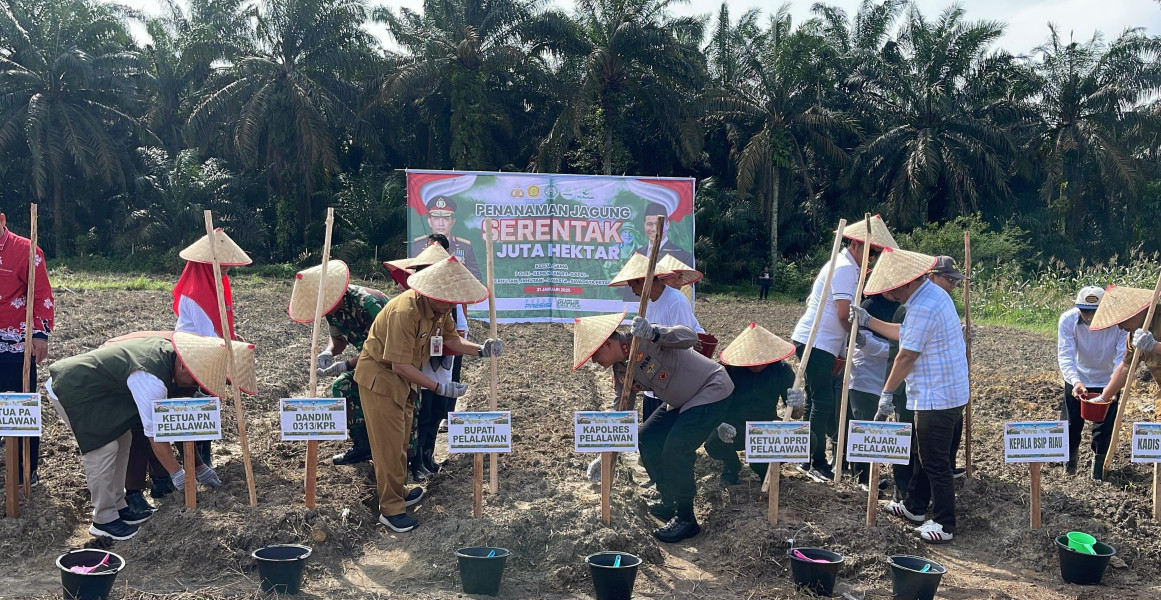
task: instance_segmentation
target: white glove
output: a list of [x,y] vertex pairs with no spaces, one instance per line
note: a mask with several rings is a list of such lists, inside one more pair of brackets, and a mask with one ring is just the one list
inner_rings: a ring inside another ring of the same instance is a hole
[[650,340],[656,335],[657,331],[645,317],[637,316],[632,320],[631,332],[634,337]]
[[316,372],[318,376],[324,376],[335,377],[347,371],[348,371],[348,363],[344,360],[339,361],[335,361],[329,366],[325,368],[319,368]]
[[492,356],[499,357],[503,355],[503,344],[501,339],[487,338],[480,347],[479,354],[480,357],[490,357]]
[[1133,343],[1134,347],[1148,353],[1152,353],[1157,342],[1151,332],[1141,329],[1137,329],[1133,335]]
[[332,366],[335,363],[333,354],[331,350],[325,350],[317,356],[317,369],[326,369]]
[[449,382],[445,383],[440,383],[435,391],[438,395],[450,398],[458,398],[464,395],[468,389],[468,385],[456,382]]
[[733,443],[737,433],[737,431],[735,427],[728,423],[722,423],[716,428],[717,435],[722,442],[729,444]]
[[856,333],[855,343],[856,347],[861,349],[865,345],[867,340],[866,335],[863,330],[859,329]]
[[183,491],[186,477],[184,469],[179,469],[179,470],[169,475],[172,483],[176,491]]
[[195,476],[197,482],[211,488],[218,488],[222,483],[212,468],[207,465],[203,465],[201,468],[197,469]]
[[601,481],[602,473],[602,459],[598,457],[589,463],[587,470],[587,477],[591,482],[598,483]]
[[889,419],[892,414],[894,414],[894,392],[888,391],[883,391],[881,394],[878,409],[874,417],[874,421],[885,421]]
[[804,390],[796,388],[788,388],[786,396],[786,403],[788,407],[796,409],[804,407],[805,403],[805,394]]
[[857,323],[860,328],[864,328],[868,327],[871,317],[865,309],[859,306],[852,305],[850,308],[848,321],[853,324]]

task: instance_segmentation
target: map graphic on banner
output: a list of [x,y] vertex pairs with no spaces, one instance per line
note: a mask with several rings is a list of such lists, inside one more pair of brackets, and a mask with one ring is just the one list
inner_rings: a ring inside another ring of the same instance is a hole
[[[647,255],[652,231],[647,232],[645,217],[666,216],[660,256],[668,254],[694,268],[694,179],[408,170],[407,175],[408,228],[409,234],[408,256],[414,257],[428,244],[427,235],[434,232],[448,236],[452,253],[485,284],[487,257],[482,229],[485,217],[493,220],[496,303],[499,322],[572,322],[573,318],[622,311],[628,302],[635,307],[638,299],[623,288],[607,288],[607,284],[636,251]],[[487,302],[469,307],[469,317],[487,319]]]

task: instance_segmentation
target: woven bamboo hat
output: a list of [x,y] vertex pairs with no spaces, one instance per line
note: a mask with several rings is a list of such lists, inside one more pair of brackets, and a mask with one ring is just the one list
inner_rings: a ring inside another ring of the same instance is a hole
[[1147,309],[1153,294],[1152,290],[1131,287],[1109,286],[1100,302],[1089,329],[1096,330],[1105,329],[1116,325],[1130,318]]
[[864,293],[868,295],[878,294],[898,288],[925,275],[936,264],[936,257],[924,254],[898,249],[893,249],[882,254],[879,258],[867,281]]
[[256,364],[256,345],[244,342],[232,341],[236,375],[234,383],[239,390],[249,395],[257,395]]
[[449,257],[432,265],[413,275],[408,280],[409,287],[421,295],[434,300],[456,304],[474,304],[488,298],[488,291],[456,257]]
[[736,366],[757,366],[777,362],[785,359],[796,352],[792,343],[786,341],[752,321],[723,351],[720,356],[721,362],[727,365]]
[[[221,266],[242,266],[252,264],[252,259],[220,228],[215,229],[217,242],[217,258]],[[206,235],[181,251],[179,255],[182,259],[193,262],[212,264],[213,258],[208,235]]]
[[657,262],[657,268],[670,271],[675,274],[666,278],[671,282],[675,279],[679,284],[678,288],[693,284],[699,281],[703,278],[703,274],[699,271],[677,259],[671,254],[666,254]]
[[[609,287],[622,287],[627,286],[629,282],[638,279],[644,279],[647,275],[649,258],[639,253],[635,253],[620,271],[608,284]],[[656,266],[654,276],[659,277],[668,276],[674,273],[670,270],[662,268],[660,259]]]
[[404,270],[409,272],[416,267],[426,267],[443,260],[447,259],[450,255],[439,243],[434,243],[428,246],[415,257],[411,258],[392,261],[384,261],[384,266],[390,271]]
[[[870,217],[871,231],[871,238],[870,242],[873,247],[897,249],[898,245],[880,215],[875,215]],[[867,226],[867,220],[863,219],[853,224],[847,226],[843,231],[843,237],[853,240],[863,241],[866,236]]]
[[576,318],[574,329],[574,371],[578,369],[591,358],[604,342],[614,333],[627,314],[623,311],[619,313]]
[[226,397],[227,363],[227,355],[224,342],[221,338],[201,336],[183,332],[173,332],[172,342],[178,358],[200,386],[214,396],[221,398]]
[[[299,323],[310,323],[314,320],[320,280],[322,279],[322,264],[301,271],[296,274],[288,309],[289,318]],[[327,264],[325,287],[323,294],[323,315],[329,314],[340,303],[349,283],[349,268],[342,260],[331,260]]]

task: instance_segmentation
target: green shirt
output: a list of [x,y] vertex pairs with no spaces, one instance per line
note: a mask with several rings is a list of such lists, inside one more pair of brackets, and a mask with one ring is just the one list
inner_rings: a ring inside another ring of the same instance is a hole
[[361,351],[371,326],[376,317],[389,300],[381,291],[355,285],[349,285],[337,309],[327,315],[331,337],[341,337]]
[[742,432],[746,421],[772,421],[778,419],[777,408],[780,397],[784,400],[788,389],[793,385],[795,372],[783,361],[767,365],[761,372],[752,372],[749,367],[725,366],[726,371],[734,384],[734,390],[729,399],[730,406],[724,420]]

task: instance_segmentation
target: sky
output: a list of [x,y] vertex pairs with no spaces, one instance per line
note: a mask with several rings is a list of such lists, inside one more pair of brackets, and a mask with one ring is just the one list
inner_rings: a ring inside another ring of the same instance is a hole
[[[1102,31],[1107,41],[1113,39],[1127,27],[1144,27],[1150,35],[1161,35],[1161,5],[1155,0],[965,0],[960,3],[966,8],[968,18],[972,20],[992,19],[1007,23],[1006,33],[997,45],[1013,53],[1028,53],[1043,42],[1048,33],[1047,24],[1052,21],[1065,38],[1072,33],[1077,41],[1087,41],[1095,31]],[[672,10],[675,15],[717,14],[722,0],[688,0],[687,4],[679,4]],[[769,12],[782,4],[777,0],[728,0],[732,17],[756,7]],[[933,18],[952,3],[948,0],[915,0],[923,14]],[[816,0],[794,0],[789,3],[796,24],[810,18],[810,8]],[[118,0],[123,4],[154,14],[159,14],[161,3],[156,0]],[[420,9],[423,0],[369,0],[369,4]],[[853,15],[861,0],[826,0],[826,4],[837,6]],[[572,9],[572,0],[556,0],[554,4],[567,9]],[[382,29],[374,28],[376,35],[382,35]],[[139,28],[134,35],[144,35]],[[392,46],[389,40],[384,40],[385,45]]]

